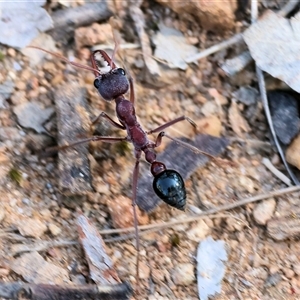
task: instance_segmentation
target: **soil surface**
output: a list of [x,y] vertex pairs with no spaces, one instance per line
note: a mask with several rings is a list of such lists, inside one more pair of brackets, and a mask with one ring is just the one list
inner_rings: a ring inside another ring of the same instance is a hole
[[[60,268],[57,283],[91,283],[87,261],[78,239],[77,217],[80,210],[98,230],[133,227],[131,199],[132,191],[132,174],[135,161],[132,145],[93,142],[85,149],[61,151],[58,156],[44,150],[57,144],[57,135],[61,143],[72,142],[95,135],[123,137],[124,132],[113,127],[104,119],[91,128],[91,120],[103,110],[116,121],[114,101],[104,101],[93,86],[94,76],[93,72],[73,67],[48,54],[38,65],[31,66],[31,59],[11,48],[1,46],[0,83],[11,80],[14,86],[13,91],[0,110],[0,236],[0,279],[4,282],[21,280],[25,282],[40,282],[30,274],[25,275],[16,262],[25,253],[17,247],[28,245],[27,253],[39,252],[45,262]],[[199,168],[185,181],[187,192],[187,210],[180,211],[163,203],[149,214],[139,213],[139,224],[157,224],[175,220],[184,220],[202,210],[214,208],[254,196],[286,188],[285,184],[266,168],[261,159],[267,158],[281,171],[286,172],[273,145],[260,101],[251,106],[236,101],[232,95],[238,88],[249,86],[257,89],[257,80],[253,63],[234,77],[227,77],[220,67],[225,60],[242,52],[247,46],[239,44],[202,59],[183,70],[159,63],[161,74],[155,76],[146,70],[141,48],[119,50],[124,60],[116,59],[116,66],[122,66],[134,80],[136,115],[147,131],[183,115],[193,119],[198,126],[196,131],[186,120],[165,131],[172,137],[184,137],[192,139],[198,134],[208,133],[229,139],[229,146],[220,156],[223,162],[211,160],[204,166]],[[197,265],[196,256],[198,244],[208,236],[225,242],[228,259],[225,263],[226,271],[221,287],[221,292],[211,299],[300,299],[300,244],[295,233],[279,239],[274,232],[289,221],[297,222],[299,191],[274,197],[210,215],[202,220],[177,225],[140,235],[140,295],[135,295],[133,299],[199,299],[197,288]],[[234,29],[222,31],[218,28],[213,31],[204,29],[186,13],[180,16],[170,9],[151,1],[141,6],[145,19],[145,32],[150,39],[158,29],[157,24],[161,22],[182,32],[188,41],[201,51],[243,31],[249,24],[249,14],[242,11],[242,19],[234,22]],[[134,289],[136,285],[136,238],[114,241],[119,235],[109,237],[112,241],[105,244],[121,281],[129,281]],[[71,88],[87,89],[80,97],[88,104],[81,113],[76,130],[65,138],[60,134],[65,127],[57,113],[57,95]],[[69,168],[61,162],[75,161],[87,165],[91,170],[91,183],[84,181],[76,191],[77,182],[65,188],[62,176]],[[89,66],[89,47],[76,35],[76,43],[72,39],[67,45],[56,41],[60,53],[70,58],[74,55],[79,63]],[[119,11],[121,44],[141,44],[134,23],[124,9]],[[61,241],[63,245],[38,248],[42,241]],[[170,142],[166,137],[156,151],[161,154]],[[141,163],[141,173],[149,172],[149,167],[143,159]],[[65,8],[58,4],[48,6],[49,12]],[[278,84],[276,80],[270,79],[270,87]],[[75,241],[75,244],[65,246],[66,241]],[[80,155],[87,155],[86,163]],[[155,142],[156,134],[149,137]],[[37,114],[43,121],[36,121]],[[107,40],[113,47],[113,39]],[[38,108],[28,105],[33,102]],[[110,27],[107,19],[104,25]],[[150,178],[149,189],[153,185]],[[198,155],[190,151],[191,156]],[[176,160],[172,167],[176,169]]]

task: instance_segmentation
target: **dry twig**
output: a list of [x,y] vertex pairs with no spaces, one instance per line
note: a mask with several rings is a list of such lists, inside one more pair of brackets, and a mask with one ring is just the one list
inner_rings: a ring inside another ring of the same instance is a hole
[[292,185],[290,179],[277,169],[274,166],[268,158],[263,158],[262,162],[265,166],[266,167],[278,178],[287,185],[290,186]]
[[[239,207],[243,206],[247,204],[263,200],[269,198],[300,191],[300,185],[291,187],[271,192],[240,200],[233,203],[227,204],[214,208],[208,210],[194,217],[187,218],[183,220],[178,220],[170,221],[165,223],[153,224],[143,226],[139,226],[139,231],[151,229],[159,230],[165,228],[172,227],[175,225],[193,222],[202,219],[207,216]],[[99,234],[103,235],[108,234],[117,234],[123,233],[134,232],[134,227],[128,227],[130,228],[105,230],[99,231]]]

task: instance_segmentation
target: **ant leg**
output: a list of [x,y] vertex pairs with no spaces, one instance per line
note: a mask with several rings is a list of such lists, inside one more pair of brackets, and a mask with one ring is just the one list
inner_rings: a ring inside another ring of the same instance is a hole
[[191,119],[185,116],[180,116],[182,117],[177,118],[162,125],[152,130],[146,132],[147,134],[151,134],[154,133],[159,132],[181,121],[186,120],[193,126],[196,127],[196,126],[195,122]]
[[94,136],[92,137],[80,140],[71,144],[64,145],[62,146],[58,146],[52,147],[45,149],[45,152],[56,152],[67,149],[67,148],[72,147],[92,141],[101,141],[105,142],[112,143],[123,141],[127,141],[127,137],[123,138],[117,137],[106,137],[98,136]]
[[104,112],[101,112],[98,117],[97,117],[92,121],[92,125],[94,125],[98,122],[101,117],[102,117],[108,120],[113,126],[123,130],[127,129],[126,128],[125,126],[116,122]]
[[137,187],[139,171],[139,166],[141,154],[141,151],[136,151],[135,154],[136,160],[133,172],[133,176],[132,191],[133,191],[132,202],[133,210],[134,224],[136,239],[136,248],[137,252],[136,265],[136,273],[137,289],[139,286],[139,264],[140,244],[139,237],[138,222],[136,209],[137,191]]
[[217,159],[216,157],[189,144],[178,139],[172,137],[162,131],[158,135],[154,145],[153,144],[153,148],[160,146],[162,139],[162,137],[166,137],[180,145],[192,151],[197,154],[202,154],[213,159]]
[[133,79],[131,76],[127,79],[129,80],[130,88],[130,102],[134,105],[135,100],[134,89]]

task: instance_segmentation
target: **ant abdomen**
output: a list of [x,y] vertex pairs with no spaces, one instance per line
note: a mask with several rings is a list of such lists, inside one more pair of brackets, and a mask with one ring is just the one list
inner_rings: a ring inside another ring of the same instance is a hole
[[120,68],[116,68],[118,69],[113,69],[109,72],[106,74],[101,75],[94,80],[94,85],[97,89],[102,97],[106,100],[109,101],[115,99],[120,96],[126,93],[129,89],[129,82],[126,76],[124,69]]
[[185,210],[186,200],[186,191],[185,187],[184,182],[181,176],[178,172],[174,170],[167,169],[155,176],[153,182],[153,188],[157,196],[169,205],[181,210]]

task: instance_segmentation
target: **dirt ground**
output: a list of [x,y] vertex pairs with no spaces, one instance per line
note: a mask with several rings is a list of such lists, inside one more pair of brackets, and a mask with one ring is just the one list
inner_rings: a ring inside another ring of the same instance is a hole
[[[99,231],[120,226],[134,226],[131,216],[132,174],[134,163],[133,146],[123,147],[116,144],[91,143],[88,156],[92,171],[92,187],[79,197],[67,197],[61,194],[61,168],[59,161],[64,160],[63,150],[58,156],[40,158],[36,151],[56,145],[57,121],[55,104],[56,94],[63,84],[75,85],[86,89],[90,120],[103,110],[115,120],[115,103],[102,100],[93,86],[94,76],[92,72],[72,67],[50,55],[32,68],[30,58],[11,48],[1,46],[0,84],[10,78],[14,83],[13,92],[0,111],[0,236],[0,277],[2,282],[22,281],[27,282],[39,282],[31,273],[26,276],[19,269],[16,262],[23,254],[37,251],[45,261],[65,270],[68,283],[84,284],[90,282],[88,265],[80,243],[67,245],[63,242],[78,241],[78,230],[76,220],[79,209]],[[244,199],[288,187],[262,164],[262,159],[267,158],[281,171],[285,171],[271,139],[261,102],[252,110],[240,102],[235,106],[236,118],[232,117],[233,101],[232,93],[244,85],[258,89],[254,65],[250,65],[234,77],[227,77],[219,66],[227,59],[238,54],[247,46],[237,45],[188,65],[187,70],[173,69],[160,63],[161,75],[154,77],[146,73],[141,48],[125,49],[121,51],[124,61],[116,60],[118,66],[124,65],[134,79],[136,112],[140,122],[148,130],[182,115],[186,115],[197,123],[198,128],[196,133],[188,122],[183,122],[167,130],[170,136],[194,138],[196,134],[209,133],[228,138],[229,145],[221,156],[225,162],[210,161],[203,167],[198,168],[186,181],[188,205],[184,212],[161,204],[148,216],[140,216],[140,224],[158,224],[174,220],[182,220],[195,215],[196,208],[208,209],[234,203]],[[221,292],[210,299],[300,299],[300,244],[296,236],[281,240],[275,240],[267,226],[270,220],[297,220],[299,191],[274,197],[270,196],[263,200],[213,214],[201,220],[182,224],[147,233],[140,236],[140,278],[141,294],[134,299],[199,299],[197,288],[197,245],[208,236],[225,242],[228,259],[225,263],[226,272],[221,285]],[[249,24],[249,14],[246,10],[231,30],[205,30],[193,18],[188,19],[185,14],[181,16],[153,1],[142,4],[142,8],[145,18],[145,31],[151,38],[157,29],[154,24],[161,22],[182,32],[189,42],[202,50],[219,43],[232,35],[243,31]],[[135,239],[107,242],[107,251],[121,280],[130,282],[135,287],[136,258]],[[32,102],[38,103],[44,109],[52,109],[45,125],[48,131],[42,130],[38,132],[23,125],[20,121],[34,122],[30,107],[25,106]],[[76,44],[74,40],[67,45],[56,43],[61,54],[70,57],[74,55],[81,64],[89,65],[88,47]],[[125,14],[119,13],[123,25],[120,35],[124,43],[140,43],[132,20]],[[104,120],[95,128],[98,135],[124,136],[121,130],[116,130]],[[62,241],[59,247],[51,245],[39,248],[43,241]],[[78,139],[94,134],[88,125],[85,134],[74,132]],[[157,152],[163,152],[169,142],[166,138]],[[273,88],[279,82],[270,78],[267,87]],[[147,164],[142,162],[141,173],[149,172]],[[17,116],[16,109],[21,106],[28,108]],[[61,8],[60,4],[54,5],[48,11]],[[20,244],[27,245],[27,250],[19,250]],[[240,127],[239,135],[233,127]],[[15,63],[19,63],[20,69],[15,69]],[[61,278],[55,283],[67,282]],[[114,208],[120,210],[114,215]]]

